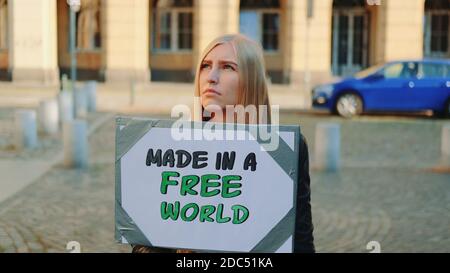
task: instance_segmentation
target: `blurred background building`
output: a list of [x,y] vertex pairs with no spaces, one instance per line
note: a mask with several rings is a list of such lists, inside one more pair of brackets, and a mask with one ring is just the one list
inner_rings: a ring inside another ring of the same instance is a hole
[[[335,76],[346,76],[369,66],[391,60],[429,57],[450,58],[450,0],[127,0],[81,0],[81,9],[76,15],[77,34],[76,39],[78,79],[82,80],[93,79],[109,82],[127,81],[131,79],[142,82],[152,81],[193,82],[195,66],[202,49],[215,37],[227,33],[241,32],[260,42],[264,49],[268,75],[273,83],[302,84],[307,78],[312,84],[325,81]],[[66,0],[0,0],[0,80],[17,82],[36,81],[46,84],[57,84],[62,74],[70,74],[69,29],[69,8]]]

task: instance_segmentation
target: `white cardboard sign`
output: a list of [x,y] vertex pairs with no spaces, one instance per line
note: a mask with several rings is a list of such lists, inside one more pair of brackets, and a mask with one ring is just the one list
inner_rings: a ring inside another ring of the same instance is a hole
[[[274,230],[291,213],[295,220],[295,198],[297,174],[297,167],[290,176],[280,165],[280,160],[296,166],[298,161],[298,145],[296,141],[298,131],[280,129],[279,136],[291,151],[284,157],[278,150],[271,153],[264,151],[258,141],[246,130],[246,140],[176,141],[171,137],[171,129],[167,125],[147,127],[136,140],[133,135],[123,133],[127,126],[122,118],[117,131],[116,143],[128,143],[129,147],[120,158],[116,158],[116,204],[127,216],[131,225],[136,226],[136,231],[149,242],[141,242],[129,233],[121,231],[130,230],[118,224],[118,211],[116,207],[116,237],[118,241],[151,245],[160,247],[214,251],[246,252],[255,251],[255,247],[265,239],[279,241],[276,252],[292,252],[294,227],[292,221],[279,231]],[[263,246],[259,251],[268,252]],[[286,231],[290,234],[280,234]]]

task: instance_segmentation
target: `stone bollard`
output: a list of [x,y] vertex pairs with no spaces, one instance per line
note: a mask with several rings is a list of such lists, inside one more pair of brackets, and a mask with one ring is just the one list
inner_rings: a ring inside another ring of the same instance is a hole
[[441,147],[441,151],[442,163],[445,165],[450,166],[450,124],[445,124],[442,128]]
[[75,117],[78,118],[86,118],[87,116],[87,93],[85,88],[76,88],[75,91]]
[[95,81],[88,81],[87,83],[86,81],[85,87],[87,99],[87,111],[90,112],[96,112],[96,96],[97,82]]
[[19,149],[33,149],[37,147],[37,135],[36,116],[36,112],[32,110],[17,110],[15,113],[15,138],[16,142],[15,146]]
[[340,166],[340,125],[331,123],[320,123],[316,126],[315,147],[315,167],[320,170],[329,171],[335,171],[339,170]]
[[73,99],[72,92],[65,90],[64,90],[58,94],[58,101],[59,119],[62,125],[63,121],[64,122],[73,120],[74,118]]
[[64,158],[64,165],[68,167],[81,168],[86,168],[88,165],[88,143],[87,132],[88,134],[87,122],[83,120],[74,120],[70,121],[64,122],[63,127],[63,136]]
[[71,90],[71,85],[68,78],[67,74],[63,74],[61,80],[62,90]]
[[58,132],[59,125],[58,122],[59,122],[58,103],[56,99],[48,99],[50,100],[41,101],[39,107],[39,114],[38,119],[39,117],[40,130],[45,133],[50,135],[55,134]]

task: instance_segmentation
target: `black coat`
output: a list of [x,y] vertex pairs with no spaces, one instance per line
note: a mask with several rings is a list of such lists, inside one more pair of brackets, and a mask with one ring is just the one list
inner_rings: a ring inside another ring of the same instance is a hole
[[296,214],[297,216],[295,225],[294,244],[294,253],[311,253],[315,252],[311,206],[311,193],[310,186],[309,163],[309,156],[307,143],[305,138],[302,135],[299,147],[300,156],[299,159],[299,175],[297,191],[297,197]]

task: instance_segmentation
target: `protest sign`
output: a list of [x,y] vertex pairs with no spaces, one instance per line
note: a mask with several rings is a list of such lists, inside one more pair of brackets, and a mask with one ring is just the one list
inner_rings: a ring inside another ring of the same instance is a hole
[[118,242],[151,246],[209,251],[242,252],[292,252],[295,217],[298,171],[300,130],[299,126],[277,126],[276,130],[270,126],[265,126],[277,140],[277,149],[265,149],[257,130],[263,125],[234,125],[233,129],[215,127],[215,136],[223,136],[207,140],[198,136],[205,136],[205,123],[189,122],[189,127],[184,127],[184,136],[194,136],[189,139],[180,139],[174,136],[175,121],[165,120],[152,120],[118,117],[116,124],[116,238]]

